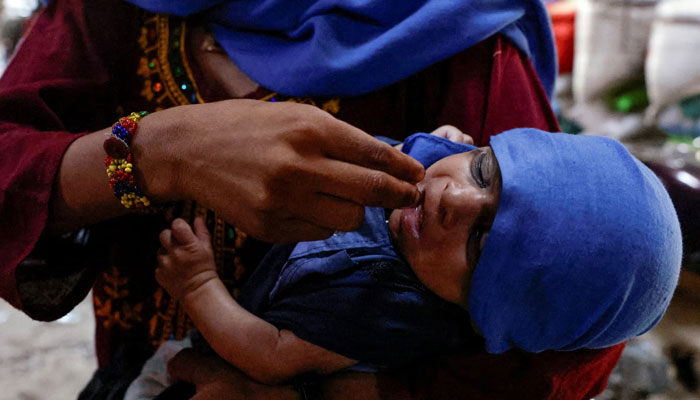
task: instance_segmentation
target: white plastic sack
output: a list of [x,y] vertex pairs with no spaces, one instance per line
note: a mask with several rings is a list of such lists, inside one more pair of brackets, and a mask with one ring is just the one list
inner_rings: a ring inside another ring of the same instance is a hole
[[647,46],[655,12],[656,0],[579,0],[576,21],[575,52],[572,89],[576,102],[587,102],[598,99],[608,91],[630,81],[644,78],[644,65]]
[[659,4],[654,22],[649,45],[649,55],[646,62],[646,80],[650,106],[647,111],[647,121],[652,122],[658,118],[659,112],[678,101],[690,96],[700,94],[700,0],[669,0]]

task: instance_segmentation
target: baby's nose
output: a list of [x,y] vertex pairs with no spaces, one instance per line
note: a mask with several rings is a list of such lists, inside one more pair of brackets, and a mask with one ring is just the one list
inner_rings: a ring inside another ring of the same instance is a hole
[[445,190],[441,199],[441,207],[444,213],[443,225],[449,229],[459,226],[461,228],[471,226],[483,207],[484,200],[482,195],[469,188],[461,188],[452,186]]

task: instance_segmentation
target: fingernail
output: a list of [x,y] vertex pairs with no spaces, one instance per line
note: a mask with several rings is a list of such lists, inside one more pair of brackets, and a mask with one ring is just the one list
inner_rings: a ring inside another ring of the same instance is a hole
[[401,207],[401,209],[413,208],[418,204],[421,202],[424,193],[423,189],[421,185],[417,186],[416,194],[412,203],[411,204],[404,207]]
[[413,183],[417,183],[423,180],[423,179],[425,175],[425,170],[421,164],[420,166],[421,168],[417,174],[414,179],[415,179]]

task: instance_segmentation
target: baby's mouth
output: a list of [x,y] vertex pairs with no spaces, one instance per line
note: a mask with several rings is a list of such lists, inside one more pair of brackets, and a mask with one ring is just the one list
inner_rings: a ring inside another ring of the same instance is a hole
[[418,189],[420,193],[420,197],[417,207],[416,205],[417,223],[417,230],[418,236],[422,230],[424,218],[424,209],[425,193],[425,189],[423,185],[419,184]]
[[416,206],[412,208],[404,209],[401,216],[401,225],[404,231],[408,232],[413,238],[418,239],[422,228],[424,212],[423,211],[423,197],[421,197],[420,202]]
[[417,224],[417,230],[418,235],[414,237],[418,238],[418,237],[422,231],[423,224],[424,218],[424,212],[423,203],[421,199],[421,202],[416,209],[417,217],[418,217]]

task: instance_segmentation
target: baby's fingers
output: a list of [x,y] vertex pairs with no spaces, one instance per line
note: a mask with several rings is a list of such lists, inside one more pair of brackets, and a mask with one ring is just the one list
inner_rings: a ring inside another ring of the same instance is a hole
[[159,239],[161,244],[166,251],[173,247],[172,235],[172,231],[169,229],[164,229],[159,235]]
[[167,254],[159,253],[157,256],[157,267],[154,272],[154,276],[156,280],[160,285],[165,287],[167,280],[166,278],[172,262],[170,258]]
[[186,245],[191,243],[195,241],[196,237],[190,226],[181,218],[178,218],[173,221],[171,226],[172,234],[172,240],[174,244]]
[[211,237],[209,232],[204,221],[202,217],[196,217],[194,224],[194,229],[196,237],[201,241],[206,243],[210,243]]
[[[155,279],[158,284],[165,288],[167,288],[168,281],[167,276],[168,278],[168,274],[167,267],[161,265],[161,261],[159,259],[159,267],[155,269],[154,274]],[[169,259],[164,262],[169,263]]]
[[473,138],[468,135],[463,133],[462,131],[455,127],[450,125],[445,125],[438,128],[430,134],[440,137],[444,138],[457,143],[462,143],[473,144]]

